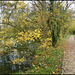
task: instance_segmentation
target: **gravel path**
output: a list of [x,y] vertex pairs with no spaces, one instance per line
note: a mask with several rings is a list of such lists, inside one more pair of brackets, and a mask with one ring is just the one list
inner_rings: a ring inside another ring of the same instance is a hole
[[67,39],[65,45],[64,57],[63,66],[63,71],[62,69],[63,74],[75,74],[75,42],[73,34],[72,36],[71,34],[70,38]]

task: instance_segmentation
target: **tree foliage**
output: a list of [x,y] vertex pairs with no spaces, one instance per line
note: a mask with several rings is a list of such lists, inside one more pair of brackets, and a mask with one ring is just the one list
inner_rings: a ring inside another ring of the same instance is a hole
[[[43,1],[34,1],[32,2],[32,6],[31,11],[29,8],[27,4],[26,5],[24,1],[12,1],[14,2],[6,1],[1,1],[2,10],[2,14],[3,16],[2,21],[3,29],[1,29],[0,34],[0,45],[3,50],[1,51],[0,52],[2,56],[5,55],[6,55],[11,52],[13,48],[15,53],[16,52],[20,54],[21,55],[17,58],[11,61],[14,64],[18,64],[20,62],[22,63],[23,62],[27,60],[28,60],[28,59],[31,55],[33,56],[37,53],[39,55],[44,51],[49,50],[54,46],[56,45],[57,41],[61,39],[66,35],[69,33],[69,28],[70,24],[69,24],[71,21],[71,16],[72,14],[68,11],[67,13],[67,11],[63,5],[62,6],[62,2],[50,1],[49,2]],[[23,54],[21,54],[21,51],[23,51]]]

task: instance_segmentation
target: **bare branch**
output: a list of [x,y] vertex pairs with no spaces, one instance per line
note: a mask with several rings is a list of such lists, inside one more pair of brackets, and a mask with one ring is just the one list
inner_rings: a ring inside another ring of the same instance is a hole
[[74,1],[70,3],[66,8],[67,10],[74,2]]

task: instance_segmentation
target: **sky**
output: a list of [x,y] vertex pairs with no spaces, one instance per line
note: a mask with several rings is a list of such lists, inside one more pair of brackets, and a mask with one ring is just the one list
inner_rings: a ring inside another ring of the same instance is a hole
[[[75,10],[75,4],[72,4],[69,9],[71,9]],[[25,3],[29,3],[32,1],[25,1]],[[73,1],[68,1],[70,3]],[[62,1],[65,2],[67,1]],[[28,5],[30,6],[31,4]],[[74,0],[74,2],[75,2],[75,1]]]
[[[69,9],[75,10],[75,4],[72,4]],[[31,1],[24,1],[26,4],[29,3],[29,8],[31,6],[30,2],[33,2]],[[73,1],[68,1],[70,3]],[[0,15],[1,18],[1,13]],[[10,2],[12,2],[11,0]],[[65,0],[64,2],[66,2]],[[1,12],[1,8],[0,11]],[[75,2],[75,1],[74,0],[74,2]]]
[[[69,9],[71,9],[75,10],[75,4],[72,4]],[[70,4],[72,1],[69,1]],[[74,2],[75,2],[75,1],[74,0]]]
[[[71,9],[74,11],[75,11],[75,4],[73,4],[68,8]],[[31,1],[24,1],[26,4],[29,3],[29,8],[31,6],[30,2],[33,2]],[[73,1],[68,1],[70,3]],[[2,17],[0,13],[0,18]],[[1,10],[0,8],[0,12],[1,14]],[[11,0],[10,2],[12,2]],[[66,2],[65,0],[64,2]],[[1,23],[1,19],[0,20]],[[75,2],[75,1],[74,0],[74,2]]]

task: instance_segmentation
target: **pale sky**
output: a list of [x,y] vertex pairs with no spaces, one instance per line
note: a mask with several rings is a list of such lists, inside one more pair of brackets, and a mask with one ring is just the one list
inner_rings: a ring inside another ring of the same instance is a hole
[[[72,4],[69,9],[75,10],[75,4]],[[33,1],[23,1],[27,4],[28,2],[30,7],[32,5],[29,3]],[[68,1],[70,3],[73,1]],[[14,1],[9,1],[12,2]],[[62,1],[65,2],[67,1]],[[1,12],[1,8],[0,11]],[[74,0],[74,2],[75,2],[75,1]],[[0,15],[1,17],[1,14]]]
[[[75,10],[75,4],[72,4],[69,9],[71,9]],[[33,1],[25,1],[26,4],[31,2]],[[73,1],[68,1],[70,3]],[[31,4],[28,5],[31,6]],[[62,1],[65,2],[67,1]],[[74,0],[74,2],[75,2],[75,1]]]
[[[75,4],[72,4],[69,9],[75,10]],[[31,6],[30,2],[33,2],[31,1],[24,1],[26,4],[29,3],[29,8]],[[70,3],[73,1],[68,1]],[[3,17],[1,15],[0,13],[0,17]],[[64,1],[62,2],[67,2],[65,1]],[[0,11],[1,13],[1,8]],[[1,18],[0,20],[1,22]],[[12,1],[11,0],[11,2],[12,2]],[[74,2],[75,2],[75,1],[74,0]]]

